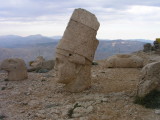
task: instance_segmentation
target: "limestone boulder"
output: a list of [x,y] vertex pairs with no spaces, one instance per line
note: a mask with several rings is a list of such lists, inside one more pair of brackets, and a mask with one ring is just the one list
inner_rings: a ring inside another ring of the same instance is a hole
[[143,66],[143,59],[138,56],[129,54],[118,54],[113,56],[112,56],[108,58],[105,62],[105,67],[112,68],[142,68]]
[[0,66],[0,69],[8,72],[8,80],[23,80],[28,78],[26,65],[25,64],[24,60],[18,58],[15,58],[11,59],[6,59],[3,61],[2,62]]
[[139,79],[137,94],[139,97],[143,97],[151,91],[154,90],[160,90],[160,62],[154,62],[149,64],[148,64],[142,68],[144,69],[141,70],[141,72],[140,81]]
[[28,68],[28,72],[37,71],[41,69],[49,70],[53,69],[55,64],[55,60],[46,60],[42,57],[36,57],[38,58],[34,61],[31,61],[30,63],[30,67]]
[[42,61],[43,62],[46,60],[42,57],[44,56],[38,56],[35,60],[30,62],[30,66],[34,68],[36,68],[42,65]]

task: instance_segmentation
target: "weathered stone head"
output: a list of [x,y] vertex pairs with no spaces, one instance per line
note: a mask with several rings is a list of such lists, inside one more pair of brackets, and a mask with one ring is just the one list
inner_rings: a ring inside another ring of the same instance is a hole
[[59,43],[56,49],[56,60],[55,67],[58,71],[58,83],[62,83],[67,85],[65,87],[67,91],[74,92],[79,92],[84,90],[90,87],[91,83],[91,65],[94,58],[95,51],[97,47],[99,42],[96,38],[97,31],[99,27],[99,23],[95,15],[83,9],[75,9],[71,17],[67,27],[62,38]]
[[27,70],[24,60],[17,58],[13,58],[15,59],[6,59],[3,61],[2,62],[0,66],[0,69],[3,70],[7,71],[8,73],[8,80],[22,80],[27,78],[28,77],[27,74]]
[[130,54],[116,54],[118,55],[114,55],[110,57],[106,60],[106,64],[105,66],[109,68],[142,68],[143,66],[143,59],[138,56]]

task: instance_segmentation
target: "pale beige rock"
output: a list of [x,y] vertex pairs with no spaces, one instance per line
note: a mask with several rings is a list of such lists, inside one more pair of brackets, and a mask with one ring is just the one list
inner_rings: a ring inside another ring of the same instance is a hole
[[24,60],[18,58],[15,58],[11,59],[7,59],[3,61],[2,62],[0,67],[2,71],[3,70],[4,70],[8,72],[8,80],[23,80],[28,78],[26,65],[25,64]]
[[160,62],[154,62],[149,64],[148,64],[142,68],[144,69],[141,70],[141,74],[140,79],[138,85],[137,95],[140,97],[143,97],[144,96],[153,90],[160,90]]
[[74,118],[85,116],[92,112],[94,110],[93,106],[90,106],[86,108],[84,107],[78,107],[75,109],[74,110],[72,117],[76,117]]
[[35,61],[34,61],[29,65],[32,67],[36,68],[42,65],[42,61],[43,62],[46,60],[42,57],[44,56],[38,56]]
[[98,23],[96,16],[91,13],[83,9],[76,9],[73,13],[66,29],[61,40],[60,41],[56,49],[56,62],[55,69],[59,70],[58,71],[57,74],[58,78],[58,82],[61,83],[66,84],[65,88],[67,91],[74,92],[79,92],[84,90],[90,87],[91,85],[91,65],[94,58],[95,51],[97,47],[99,42],[96,38],[97,31],[99,27],[99,21]]
[[99,42],[98,41],[95,36],[96,36],[97,32],[89,27],[86,26],[80,23],[76,22],[72,20],[71,20],[68,25],[61,40],[60,41],[57,47],[57,49],[64,50],[69,53],[72,57],[73,54],[78,54],[76,55],[82,56],[86,58],[91,61],[93,60],[95,51]]
[[29,62],[30,66],[28,69],[28,72],[37,71],[35,70],[44,69],[50,70],[53,69],[55,64],[55,60],[45,60],[42,56],[38,56],[35,61],[31,61]]
[[105,66],[109,68],[139,68],[143,67],[143,59],[135,55],[125,54],[118,54],[110,57],[106,60],[106,64]]
[[75,10],[72,15],[71,18],[73,20],[83,24],[95,30],[98,30],[100,25],[95,15],[83,9],[75,9]]

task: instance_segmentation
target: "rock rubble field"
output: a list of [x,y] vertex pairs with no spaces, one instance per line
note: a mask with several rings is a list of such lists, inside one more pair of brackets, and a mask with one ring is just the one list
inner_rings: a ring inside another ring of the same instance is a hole
[[[134,101],[137,90],[137,86],[139,79],[141,68],[108,68],[104,67],[105,60],[101,60],[97,61],[98,65],[93,65],[91,78],[92,84],[90,88],[82,92],[78,93],[74,93],[66,92],[63,88],[63,84],[57,83],[56,79],[56,73],[53,69],[47,73],[40,73],[28,72],[28,80],[15,81],[11,81],[7,80],[7,73],[0,73],[0,120],[160,120],[160,109],[148,109],[140,105],[134,104]],[[137,53],[137,55],[141,55],[142,57],[142,53]]]

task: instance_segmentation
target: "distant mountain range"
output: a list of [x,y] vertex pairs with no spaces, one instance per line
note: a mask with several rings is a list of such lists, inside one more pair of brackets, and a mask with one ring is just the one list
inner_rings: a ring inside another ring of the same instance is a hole
[[[54,54],[55,48],[58,43],[58,42],[61,37],[61,36],[46,37],[41,35],[33,35],[25,37],[17,36],[13,35],[9,35],[7,36],[0,36],[0,61],[4,59],[9,58],[16,57],[24,59],[27,62],[33,60],[38,56],[44,56],[44,58],[48,59],[52,59],[54,58]],[[109,56],[120,53],[129,53],[144,49],[143,48],[143,45],[146,43],[153,43],[153,41],[149,40],[140,39],[124,40],[118,39],[120,40],[100,40],[99,45],[96,52],[95,59],[105,59]]]
[[[124,39],[127,41],[135,41],[147,43],[151,43],[152,45],[153,41],[154,40],[141,39]],[[108,40],[106,41],[112,41],[114,40],[106,39],[99,39],[102,40],[106,40],[104,41]],[[123,42],[123,39],[115,39],[117,42],[117,40],[121,41],[122,40]]]
[[7,36],[0,36],[0,47],[11,48],[16,48],[20,46],[27,45],[32,45],[40,43],[45,43],[57,41],[57,39],[52,38],[43,36],[41,35],[32,35],[25,37],[17,36],[13,35],[9,35]]

